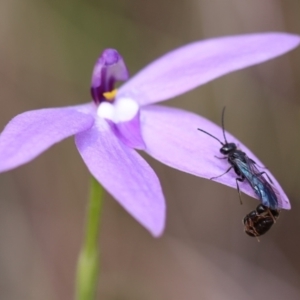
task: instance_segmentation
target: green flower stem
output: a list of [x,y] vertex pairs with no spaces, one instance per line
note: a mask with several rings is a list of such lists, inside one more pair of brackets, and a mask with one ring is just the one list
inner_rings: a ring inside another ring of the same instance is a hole
[[103,200],[103,189],[97,181],[93,177],[91,184],[90,198],[87,216],[86,234],[83,246],[81,252],[79,256],[77,268],[76,289],[76,300],[94,300],[96,296],[97,287],[99,272],[99,251],[98,246],[99,226],[101,215],[102,204]]

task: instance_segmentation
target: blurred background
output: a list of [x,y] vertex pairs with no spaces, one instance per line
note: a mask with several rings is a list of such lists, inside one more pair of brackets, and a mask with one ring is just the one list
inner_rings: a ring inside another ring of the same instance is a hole
[[[251,149],[268,167],[281,183],[292,203],[292,211],[283,211],[277,223],[267,235],[262,237],[260,242],[244,234],[241,219],[257,206],[258,201],[243,195],[244,205],[239,204],[237,190],[171,169],[145,156],[160,178],[167,201],[167,225],[165,233],[160,239],[155,239],[124,211],[111,196],[106,195],[101,230],[101,274],[99,282],[99,299],[111,300],[252,299],[300,299],[300,155],[299,125],[300,119],[300,47],[292,52],[263,64],[230,74],[164,104],[183,108],[204,116],[219,124],[222,107],[227,106],[226,128]],[[124,58],[132,74],[154,59],[174,48],[192,41],[217,36],[269,31],[285,31],[300,34],[299,0],[257,0],[248,1],[240,0],[154,0],[150,1],[132,0],[0,0],[0,129],[17,113],[37,108],[63,106],[90,101],[89,89],[91,73],[95,60],[105,47],[116,47]],[[0,299],[11,300],[64,300],[73,298],[75,269],[82,238],[88,192],[89,175],[74,145],[75,141],[71,138],[55,146],[32,162],[17,169],[0,175]]]

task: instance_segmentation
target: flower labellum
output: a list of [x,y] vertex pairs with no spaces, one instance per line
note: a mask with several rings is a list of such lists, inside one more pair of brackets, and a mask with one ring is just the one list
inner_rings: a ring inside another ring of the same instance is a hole
[[[300,36],[282,33],[261,33],[254,34],[224,37],[195,42],[173,50],[151,63],[129,80],[129,74],[123,59],[115,49],[105,49],[97,60],[93,72],[91,86],[92,102],[75,106],[34,110],[23,113],[15,117],[9,122],[0,135],[0,172],[8,171],[30,161],[56,143],[74,134],[77,148],[83,160],[91,173],[114,198],[141,224],[155,236],[161,235],[165,225],[165,201],[158,178],[150,166],[134,149],[141,149],[160,161],[172,167],[201,177],[210,178],[220,174],[224,169],[224,164],[213,158],[219,149],[210,138],[197,132],[198,127],[204,128],[216,136],[220,133],[221,128],[201,116],[182,110],[168,107],[153,105],[154,103],[170,99],[228,73],[272,59],[289,51],[299,45]],[[220,183],[235,187],[234,174],[229,173],[217,179]],[[282,198],[287,199],[284,209],[290,209],[287,197],[276,180],[271,176],[274,185]],[[227,133],[228,138],[237,144],[259,164],[259,160],[238,141]],[[246,184],[240,184],[241,191],[256,198],[255,192]],[[127,81],[116,91],[115,82]]]

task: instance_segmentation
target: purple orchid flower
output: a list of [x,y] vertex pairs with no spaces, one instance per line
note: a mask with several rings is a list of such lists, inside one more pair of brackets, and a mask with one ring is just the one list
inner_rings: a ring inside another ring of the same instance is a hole
[[[200,127],[218,137],[222,136],[221,128],[204,118],[189,112],[173,108],[151,105],[157,102],[169,99],[230,72],[263,62],[280,55],[296,47],[300,41],[300,36],[282,33],[264,33],[216,38],[189,44],[168,53],[150,64],[116,90],[114,86],[117,81],[126,81],[129,77],[124,61],[116,50],[106,49],[96,62],[92,76],[91,91],[93,102],[75,106],[43,109],[25,112],[12,119],[0,135],[0,172],[12,169],[30,161],[54,144],[74,134],[77,148],[90,172],[117,201],[139,222],[155,236],[159,236],[163,232],[165,221],[165,201],[158,178],[149,165],[134,149],[142,149],[158,160],[170,166],[195,175],[208,178],[221,174],[228,167],[228,163],[215,158],[219,148],[216,141],[196,130]],[[235,188],[235,172],[230,172],[215,180]],[[282,208],[289,209],[290,205],[288,199],[275,178],[271,175],[272,180],[282,199]],[[263,164],[253,154],[236,139],[227,133],[229,141],[237,142],[245,152],[259,164]],[[243,182],[240,186],[242,192],[257,198],[250,186]]]

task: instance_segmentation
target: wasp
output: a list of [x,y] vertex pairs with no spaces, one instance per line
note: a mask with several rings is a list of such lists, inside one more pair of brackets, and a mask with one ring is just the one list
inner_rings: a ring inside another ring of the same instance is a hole
[[246,153],[238,149],[237,144],[228,142],[225,134],[224,120],[225,106],[222,112],[222,130],[223,134],[224,142],[223,142],[218,138],[207,132],[202,129],[198,128],[198,130],[208,135],[218,141],[222,146],[220,149],[220,153],[225,155],[219,159],[227,159],[230,166],[224,173],[218,176],[210,178],[212,180],[220,177],[228,173],[232,168],[237,175],[236,179],[236,184],[239,195],[240,202],[242,203],[240,190],[239,186],[239,182],[247,181],[250,185],[261,202],[264,206],[269,208],[273,210],[277,210],[279,206],[280,197],[277,191],[272,185],[273,183],[271,179],[265,171],[260,171],[255,161],[248,157]]

